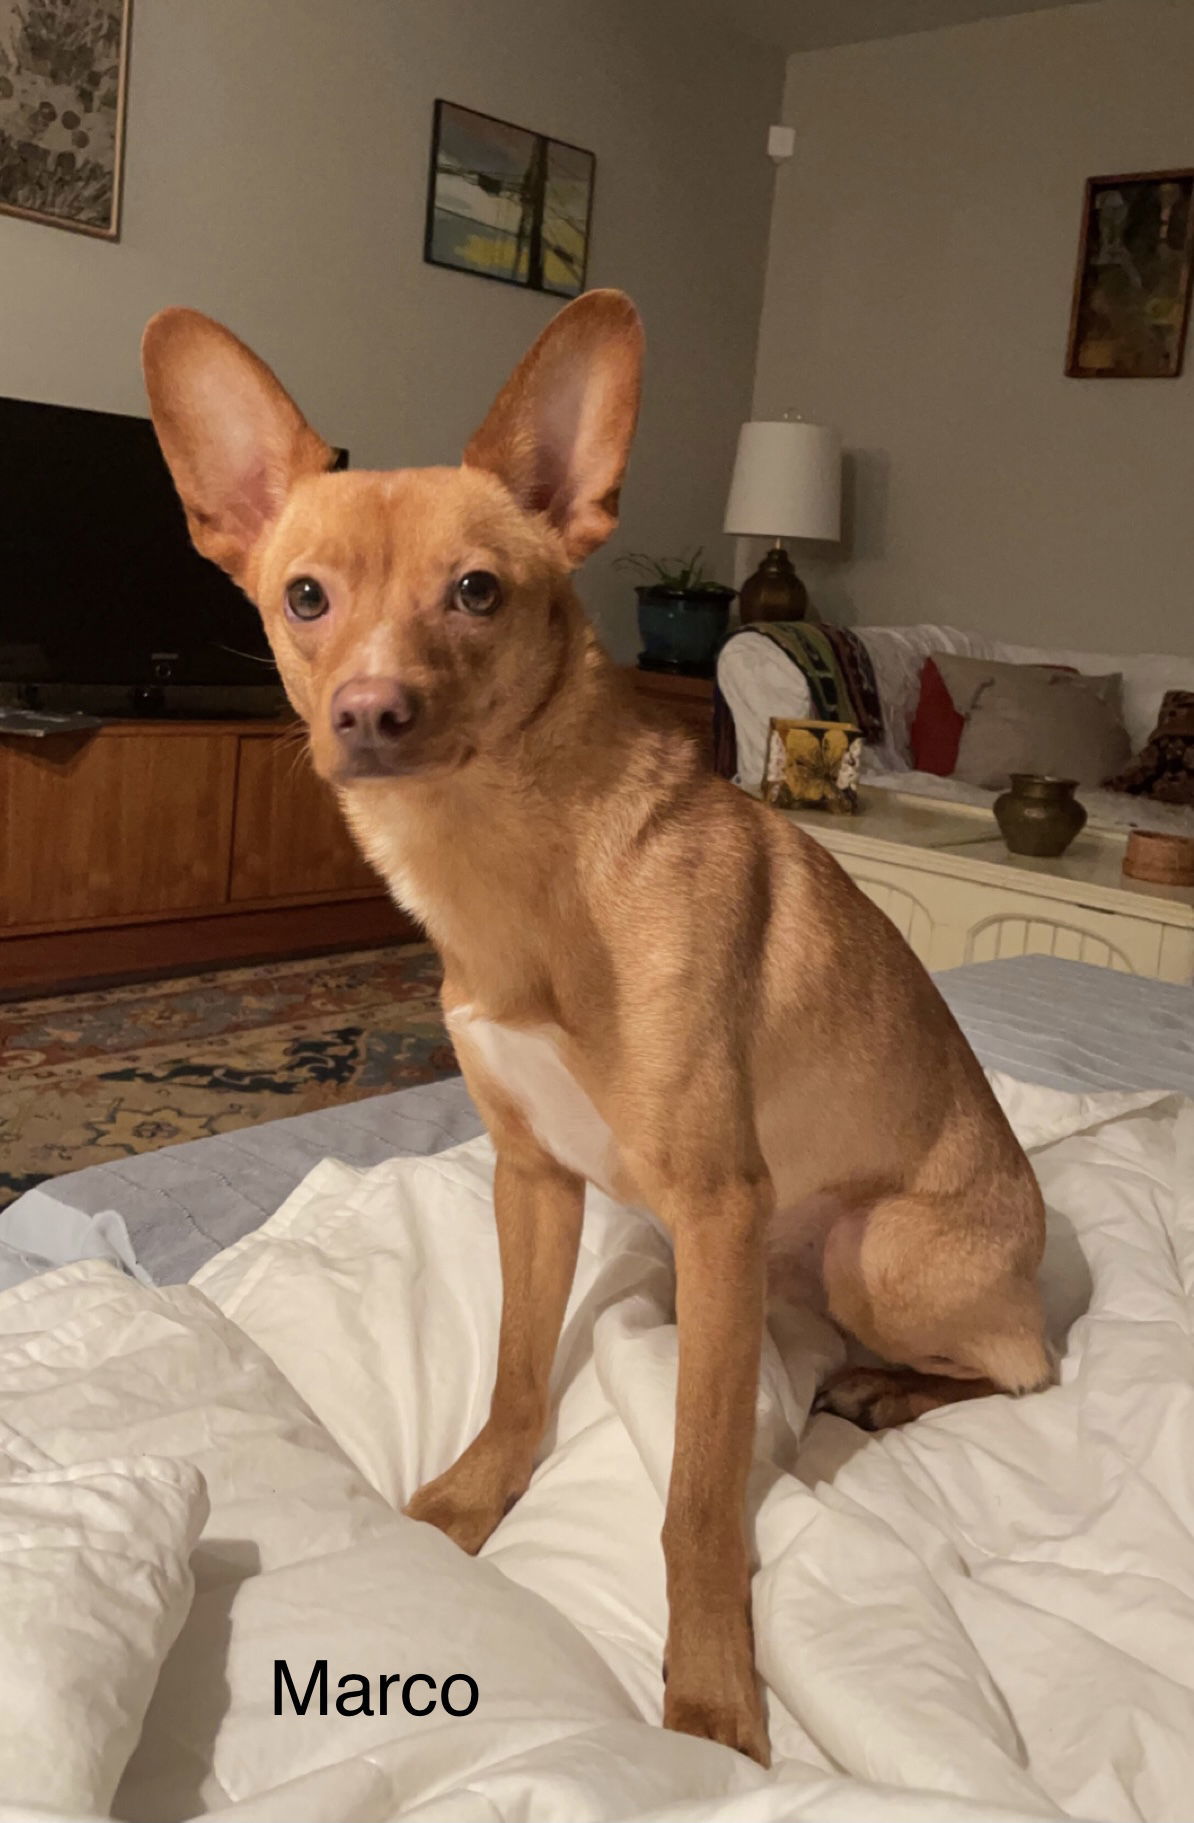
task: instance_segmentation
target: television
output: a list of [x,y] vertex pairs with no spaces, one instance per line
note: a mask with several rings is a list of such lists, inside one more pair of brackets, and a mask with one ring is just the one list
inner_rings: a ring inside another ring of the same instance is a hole
[[[0,397],[0,696],[36,707],[93,709],[101,714],[273,714],[282,706],[281,691],[256,609],[225,575],[192,548],[180,504],[149,419]],[[347,453],[338,450],[335,467],[346,466]]]

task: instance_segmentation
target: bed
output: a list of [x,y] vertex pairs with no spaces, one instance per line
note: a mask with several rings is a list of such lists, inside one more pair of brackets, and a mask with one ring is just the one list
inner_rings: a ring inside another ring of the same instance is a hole
[[[62,1209],[90,1218],[115,1210],[123,1217],[136,1259],[154,1282],[183,1283],[219,1250],[263,1223],[323,1158],[334,1157],[362,1169],[394,1157],[427,1156],[476,1137],[484,1130],[459,1077],[450,1080],[160,1150],[57,1178],[0,1215],[0,1245],[19,1236],[20,1247],[36,1256],[36,1236],[45,1232],[47,1214]],[[1166,1088],[1194,1097],[1194,995],[1187,989],[1050,957],[1028,956],[948,970],[936,979],[985,1066],[1060,1089]]]
[[[53,1194],[84,1217],[114,1205],[157,1286],[94,1259],[35,1275],[0,1297],[0,1701],[29,1722],[0,1741],[0,1796],[67,1815],[235,1819],[674,1818],[1180,1818],[1194,1777],[1194,1362],[1189,1341],[1194,1252],[1194,1105],[1194,993],[1047,959],[1022,958],[941,978],[1039,1172],[1051,1216],[1045,1282],[1062,1383],[1040,1397],[963,1404],[876,1439],[808,1408],[839,1344],[814,1317],[775,1312],[766,1346],[752,1493],[757,1641],[776,1761],[769,1774],[722,1748],[660,1731],[663,1570],[658,1535],[669,1464],[675,1357],[669,1253],[651,1223],[591,1192],[582,1257],[557,1366],[553,1420],[531,1488],[475,1561],[397,1510],[418,1482],[447,1464],[482,1420],[496,1338],[499,1272],[489,1206],[493,1157],[457,1082],[381,1100],[313,1136],[307,1118],[164,1154],[58,1181]],[[448,1685],[464,1715],[410,1713],[396,1695],[418,1674],[417,1710]],[[127,1599],[115,1615],[101,1601],[117,1536]],[[175,1241],[153,1255],[153,1197],[176,1208]],[[317,1714],[319,1662],[330,1681],[327,1715]],[[397,1678],[386,1715],[377,1694],[384,1676]],[[305,1714],[276,1680],[284,1662]]]

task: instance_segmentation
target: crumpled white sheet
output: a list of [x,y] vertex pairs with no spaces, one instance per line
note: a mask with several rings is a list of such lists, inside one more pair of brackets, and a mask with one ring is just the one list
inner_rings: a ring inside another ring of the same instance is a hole
[[[57,1461],[79,1459],[98,1420],[106,1451],[174,1446],[205,1473],[213,1512],[197,1557],[195,1607],[167,1663],[115,1806],[117,1816],[281,1820],[719,1818],[1180,1819],[1194,1785],[1194,1359],[1189,1327],[1194,1245],[1194,1106],[1155,1094],[1074,1096],[1002,1080],[996,1084],[1039,1173],[1051,1214],[1046,1278],[1055,1333],[1065,1346],[1061,1385],[1036,1398],[966,1403],[875,1439],[827,1416],[800,1427],[833,1339],[813,1319],[778,1318],[765,1354],[750,1505],[758,1555],[756,1630],[776,1764],[769,1775],[727,1750],[658,1730],[664,1599],[659,1529],[670,1458],[675,1367],[669,1252],[651,1224],[591,1194],[581,1264],[557,1367],[555,1412],[533,1485],[475,1561],[393,1507],[453,1457],[484,1417],[496,1338],[498,1283],[487,1142],[358,1174],[324,1163],[269,1224],[203,1269],[195,1287],[149,1292],[102,1266],[73,1267],[42,1282],[53,1329],[19,1339],[41,1362],[36,1399],[15,1396],[0,1301],[0,1407]],[[272,1662],[283,1655],[298,1674],[326,1656],[331,1675],[467,1671],[481,1690],[471,1718],[272,1714]]]
[[34,1188],[0,1211],[0,1290],[6,1290],[51,1268],[84,1259],[107,1259],[146,1285],[153,1281],[138,1263],[122,1215],[108,1209],[91,1216],[66,1205],[42,1188]]

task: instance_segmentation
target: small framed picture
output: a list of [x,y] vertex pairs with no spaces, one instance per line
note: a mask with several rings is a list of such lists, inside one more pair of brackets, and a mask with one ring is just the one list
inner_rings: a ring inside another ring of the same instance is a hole
[[801,811],[823,810],[835,815],[856,815],[863,743],[861,732],[854,724],[774,717],[770,719],[762,796],[765,802],[778,808]]
[[1080,378],[1175,378],[1181,373],[1190,306],[1194,248],[1194,170],[1172,171],[1092,178],[1086,184],[1066,369],[1067,376]]
[[585,287],[596,159],[591,152],[440,99],[435,105],[424,251],[427,262],[568,298],[578,295]]
[[0,212],[112,240],[118,239],[129,43],[132,0],[0,0]]

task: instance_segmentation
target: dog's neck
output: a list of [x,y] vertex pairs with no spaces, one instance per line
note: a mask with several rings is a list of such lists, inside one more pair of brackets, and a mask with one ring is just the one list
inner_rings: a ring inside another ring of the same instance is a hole
[[463,998],[483,1001],[493,1016],[560,1018],[561,975],[573,979],[589,916],[587,883],[647,817],[669,777],[669,758],[683,766],[687,749],[637,719],[633,694],[584,621],[580,622],[553,692],[515,740],[476,756],[456,771],[438,776],[370,782],[343,791],[342,805],[358,840],[400,904],[420,919],[445,960],[448,974]]

